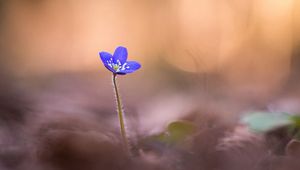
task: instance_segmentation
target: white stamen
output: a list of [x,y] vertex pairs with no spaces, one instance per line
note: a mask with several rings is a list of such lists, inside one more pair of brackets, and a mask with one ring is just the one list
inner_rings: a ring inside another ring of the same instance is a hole
[[118,65],[121,66],[121,64],[120,60],[117,60]]

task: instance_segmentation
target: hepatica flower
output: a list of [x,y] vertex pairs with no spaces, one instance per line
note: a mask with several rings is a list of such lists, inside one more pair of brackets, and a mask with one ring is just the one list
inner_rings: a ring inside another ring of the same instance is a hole
[[121,46],[120,46],[116,48],[114,54],[112,55],[109,53],[104,51],[99,53],[101,59],[105,67],[114,74],[124,75],[128,73],[131,73],[139,69],[141,66],[138,62],[134,61],[127,61],[128,53],[126,48]]
[[107,69],[113,73],[112,78],[113,86],[115,93],[117,108],[120,126],[120,131],[126,151],[130,152],[130,147],[126,131],[125,122],[125,117],[124,112],[122,108],[122,104],[121,99],[116,81],[117,74],[118,75],[123,75],[134,72],[134,71],[138,70],[141,66],[138,62],[134,61],[127,61],[128,53],[126,48],[121,46],[120,46],[115,49],[115,51],[113,55],[107,52],[100,52],[99,54],[102,61],[104,65]]

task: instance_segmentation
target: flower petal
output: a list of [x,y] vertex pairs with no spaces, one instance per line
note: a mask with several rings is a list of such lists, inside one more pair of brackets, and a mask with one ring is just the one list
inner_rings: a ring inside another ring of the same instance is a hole
[[112,67],[112,55],[110,53],[104,52],[100,52],[99,54],[102,61],[105,67],[110,71],[114,73],[115,73],[115,71]]
[[108,63],[106,62],[109,61],[112,57],[112,55],[110,53],[106,52],[100,52],[99,54],[101,59],[103,63],[104,64]]
[[128,54],[127,51],[128,50],[124,47],[120,46],[118,47],[117,47],[113,55],[113,62],[116,64],[122,65],[126,62]]
[[125,63],[124,64],[120,70],[119,72],[118,70],[118,74],[124,74],[131,73],[137,70],[141,67],[141,64],[135,61],[128,61]]

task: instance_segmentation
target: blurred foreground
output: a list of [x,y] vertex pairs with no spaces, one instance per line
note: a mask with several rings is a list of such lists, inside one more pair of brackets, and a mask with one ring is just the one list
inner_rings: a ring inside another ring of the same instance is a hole
[[[118,123],[108,76],[107,80],[107,86],[100,86],[99,74],[87,74],[63,74],[31,80],[17,81],[2,75],[0,97],[1,143],[0,164],[2,170],[83,170],[87,169],[92,170],[104,169],[109,170],[159,169],[164,170],[172,169],[185,170],[238,170],[242,169],[247,170],[293,170],[299,168],[299,143],[287,152],[286,148],[291,139],[282,127],[264,135],[251,132],[238,122],[238,115],[249,108],[267,110],[263,103],[255,102],[244,99],[223,96],[221,101],[216,94],[212,93],[210,97],[189,91],[183,91],[178,94],[176,89],[170,89],[162,92],[157,89],[152,89],[147,86],[128,87],[136,90],[122,90],[126,106],[128,128],[135,152],[133,157],[126,154],[122,148],[120,136],[118,129]],[[165,144],[147,139],[149,135],[158,134],[166,128],[167,124],[176,120],[184,120],[192,122],[196,127],[195,133],[179,143],[175,144]],[[278,99],[274,99],[273,107],[279,109],[299,109],[297,103],[300,90],[292,89],[293,93],[282,94]],[[133,81],[127,82],[125,77],[119,77],[121,84],[139,84],[129,77]],[[156,82],[163,86],[162,82]],[[145,84],[150,83],[145,80]],[[149,91],[144,91],[146,87]]]

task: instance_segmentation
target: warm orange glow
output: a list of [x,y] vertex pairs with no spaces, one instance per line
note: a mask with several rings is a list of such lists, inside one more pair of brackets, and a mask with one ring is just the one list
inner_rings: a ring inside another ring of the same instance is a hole
[[280,84],[289,74],[291,58],[291,53],[294,47],[293,43],[299,41],[299,19],[299,2],[295,0],[279,1],[257,1],[251,0],[242,2],[237,0],[224,2],[204,0],[200,1],[192,0],[172,2],[141,1],[133,3],[126,1],[119,2],[107,1],[11,1],[5,3],[5,12],[2,33],[6,43],[5,53],[11,56],[8,60],[15,73],[23,75],[30,75],[66,71],[78,71],[102,69],[98,56],[100,50],[112,51],[118,45],[124,45],[129,49],[131,58],[142,61],[160,61],[156,57],[162,57],[166,61],[180,70],[196,73],[212,73],[222,71],[221,73],[229,83],[238,85],[245,83],[263,84],[267,80],[275,86]]

